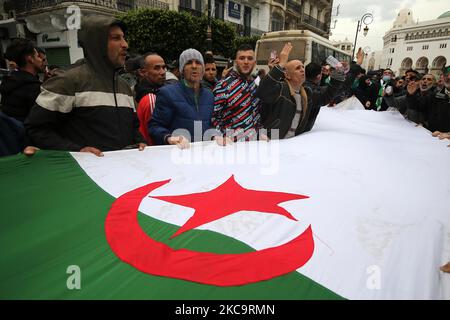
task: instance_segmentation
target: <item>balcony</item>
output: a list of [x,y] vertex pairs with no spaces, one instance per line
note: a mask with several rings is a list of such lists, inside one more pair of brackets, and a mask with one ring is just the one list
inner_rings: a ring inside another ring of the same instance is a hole
[[306,25],[312,26],[324,32],[328,32],[326,24],[306,14],[303,14],[301,19],[301,23],[308,24]]
[[285,6],[285,0],[273,0],[273,2],[280,4],[284,6]]
[[297,1],[293,0],[287,0],[287,9],[293,11],[295,13],[296,13],[300,14],[301,8],[300,4]]
[[264,32],[264,31],[254,28],[240,24],[228,21],[228,23],[232,24],[235,28],[236,34],[239,36],[261,36]]
[[202,12],[198,10],[190,8],[191,7],[185,7],[180,5],[178,11],[181,12],[185,12],[189,13],[193,16],[200,17],[202,16]]
[[134,8],[138,8],[149,7],[157,9],[167,10],[169,9],[169,5],[168,3],[156,0],[136,0],[134,1],[135,3]]

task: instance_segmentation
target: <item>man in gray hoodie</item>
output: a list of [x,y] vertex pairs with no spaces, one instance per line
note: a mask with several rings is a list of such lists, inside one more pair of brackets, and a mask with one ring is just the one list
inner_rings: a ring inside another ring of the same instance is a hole
[[84,19],[77,36],[84,52],[85,59],[44,83],[34,106],[25,124],[29,135],[34,145],[43,149],[89,152],[102,157],[102,151],[110,151],[133,147],[137,147],[142,151],[145,146],[144,139],[139,132],[139,123],[137,118],[131,89],[124,80],[119,77],[118,73],[124,66],[128,45],[124,37],[125,25],[114,18],[101,16],[91,16]]

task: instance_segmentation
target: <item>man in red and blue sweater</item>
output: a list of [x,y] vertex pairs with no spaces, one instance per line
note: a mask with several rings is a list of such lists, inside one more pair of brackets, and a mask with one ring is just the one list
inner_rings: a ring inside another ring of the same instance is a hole
[[260,120],[260,101],[256,96],[256,91],[257,87],[251,75],[256,63],[254,49],[250,46],[245,44],[239,47],[236,54],[235,65],[228,75],[217,84],[213,92],[215,97],[214,108],[212,119],[212,126],[221,132],[233,141],[242,141],[255,140],[258,135],[258,131],[262,126]]

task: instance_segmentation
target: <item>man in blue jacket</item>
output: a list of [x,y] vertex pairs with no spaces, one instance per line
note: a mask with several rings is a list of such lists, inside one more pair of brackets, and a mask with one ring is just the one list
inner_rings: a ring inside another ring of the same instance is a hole
[[200,85],[204,74],[204,61],[202,55],[196,49],[187,49],[181,53],[179,60],[180,71],[182,79],[177,83],[171,85],[167,85],[161,88],[157,96],[155,109],[151,120],[149,123],[149,133],[155,143],[159,145],[167,144],[176,145],[183,149],[189,147],[190,142],[201,141],[205,133],[211,126],[211,119],[213,110],[214,96],[210,90]]

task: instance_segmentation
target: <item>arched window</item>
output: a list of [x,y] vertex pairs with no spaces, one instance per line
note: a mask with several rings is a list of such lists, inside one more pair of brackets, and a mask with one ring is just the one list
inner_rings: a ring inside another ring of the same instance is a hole
[[410,58],[406,58],[402,61],[401,66],[404,69],[410,69],[412,66],[412,59]]
[[429,64],[428,58],[424,57],[422,57],[418,59],[416,63],[416,69],[420,70],[424,70],[428,68],[428,64]]
[[283,30],[284,23],[283,21],[283,17],[277,13],[274,13],[272,17],[272,31],[278,31]]
[[368,68],[369,70],[373,70],[375,66],[375,60],[374,58],[370,58]]
[[438,56],[433,60],[432,67],[435,69],[441,70],[446,64],[447,61],[445,57],[441,56]]

